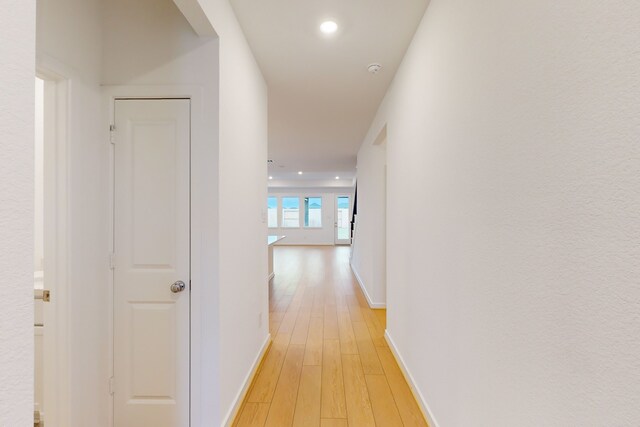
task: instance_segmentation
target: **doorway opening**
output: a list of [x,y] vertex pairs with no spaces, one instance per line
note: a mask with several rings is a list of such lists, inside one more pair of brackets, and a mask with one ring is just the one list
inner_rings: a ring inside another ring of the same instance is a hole
[[67,425],[66,410],[68,403],[65,384],[68,378],[66,358],[67,353],[66,318],[66,255],[67,251],[66,234],[66,123],[67,81],[51,73],[39,72],[34,79],[35,91],[34,131],[35,135],[34,156],[34,425],[52,427]]
[[335,203],[336,210],[335,215],[335,245],[351,245],[351,207],[350,196],[346,195],[337,195]]

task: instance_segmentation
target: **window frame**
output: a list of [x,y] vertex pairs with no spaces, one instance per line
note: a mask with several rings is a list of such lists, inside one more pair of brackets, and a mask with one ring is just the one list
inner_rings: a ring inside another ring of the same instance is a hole
[[[301,225],[301,205],[302,205],[300,196],[281,196],[280,211],[281,211],[280,224],[280,228],[285,229],[298,229],[302,228]],[[284,199],[298,199],[298,222],[297,226],[284,226]]]
[[[280,224],[279,221],[279,216],[280,197],[278,196],[268,195],[267,198],[267,228],[270,229],[278,229]],[[269,223],[269,199],[270,199],[272,198],[276,199],[276,221],[275,226],[270,226]]]
[[[309,196],[311,195],[306,195],[301,197],[303,201],[302,203],[303,209],[302,208],[303,214],[301,217],[302,228],[307,229],[320,229],[324,228],[323,221],[323,210],[324,200],[321,195]],[[306,213],[304,209],[304,199],[320,199],[320,226],[307,226],[305,223],[305,215]]]

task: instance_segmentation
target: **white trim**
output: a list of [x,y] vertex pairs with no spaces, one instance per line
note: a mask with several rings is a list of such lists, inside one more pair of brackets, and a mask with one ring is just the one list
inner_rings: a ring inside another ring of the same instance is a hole
[[368,303],[370,308],[375,309],[382,309],[386,308],[386,303],[377,303],[373,302],[368,293],[360,276],[351,262],[350,261],[350,266],[353,273]]
[[[332,243],[289,243],[285,242],[281,243],[280,242],[276,242],[273,246],[303,246],[307,247],[307,246],[311,247],[316,246],[336,246]],[[286,232],[286,229],[282,230]]]
[[223,420],[222,425],[226,427],[231,426],[238,414],[244,399],[249,390],[249,388],[264,357],[271,344],[271,335],[268,334],[246,377],[241,388],[237,394],[229,411]]
[[51,291],[51,302],[44,306],[44,321],[47,326],[44,336],[44,348],[48,353],[44,360],[44,404],[47,410],[47,425],[54,427],[68,425],[70,417],[70,384],[69,340],[68,271],[69,259],[68,248],[70,228],[68,218],[69,180],[68,124],[69,110],[69,94],[71,86],[70,73],[50,58],[38,55],[36,76],[44,80],[44,138],[44,211],[49,213],[44,215],[44,286]]
[[[110,143],[110,126],[114,120],[114,101],[119,98],[175,99],[184,98],[191,100],[191,180],[191,248],[191,302],[190,325],[191,333],[190,364],[190,417],[192,426],[200,425],[203,404],[202,399],[202,363],[201,352],[203,343],[201,319],[203,308],[206,303],[201,296],[204,279],[202,272],[202,266],[204,259],[200,236],[201,232],[200,226],[199,207],[202,202],[202,195],[194,189],[195,177],[203,172],[196,167],[200,163],[194,162],[203,146],[211,142],[205,139],[204,104],[203,87],[194,85],[142,85],[124,86],[116,85],[114,86],[103,86],[103,111],[104,121],[103,125],[105,145],[109,146],[109,200],[108,213],[109,235],[113,237],[113,212],[114,202],[113,198],[114,148]],[[108,355],[109,371],[108,378],[114,377],[113,292],[113,272],[105,261],[105,271],[109,278],[109,297],[108,301],[109,325]],[[114,398],[107,392],[109,415],[109,425],[113,426]],[[113,252],[113,238],[109,238],[109,247],[107,247],[104,260],[108,260],[108,254]]]
[[395,358],[412,392],[430,427],[437,427],[439,426],[432,411],[426,401],[426,400],[417,385],[398,349],[395,343],[386,329],[385,331],[385,339],[387,342],[391,351]]

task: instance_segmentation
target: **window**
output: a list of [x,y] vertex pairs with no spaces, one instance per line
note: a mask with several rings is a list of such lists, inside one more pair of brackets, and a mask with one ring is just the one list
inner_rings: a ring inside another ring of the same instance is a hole
[[278,218],[277,211],[278,201],[277,197],[268,197],[268,228],[278,228]]
[[350,206],[349,196],[337,196],[337,216],[336,220],[337,228],[337,236],[338,240],[348,241],[351,236],[351,231],[350,218],[349,214]]
[[296,228],[300,226],[299,211],[300,206],[300,201],[298,197],[282,197],[282,227],[287,228]]
[[322,227],[322,197],[304,197],[304,226],[313,228],[314,227],[318,228]]

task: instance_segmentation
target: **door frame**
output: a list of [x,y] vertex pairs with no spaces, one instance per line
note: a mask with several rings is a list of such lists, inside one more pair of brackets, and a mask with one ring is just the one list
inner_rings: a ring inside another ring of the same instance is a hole
[[[190,422],[192,426],[199,425],[203,404],[201,394],[202,358],[200,352],[203,345],[201,334],[201,323],[202,308],[210,302],[203,299],[203,262],[204,258],[201,235],[203,231],[200,219],[199,208],[204,204],[202,188],[195,183],[206,172],[198,160],[206,150],[204,107],[203,87],[191,85],[181,85],[169,86],[159,85],[129,86],[114,85],[116,86],[103,86],[104,135],[103,139],[108,153],[108,170],[109,192],[108,209],[109,245],[105,253],[105,260],[114,249],[114,233],[115,151],[110,139],[110,127],[115,121],[115,100],[120,99],[190,99],[190,117],[191,146],[190,161],[190,191],[191,195],[190,218],[190,269],[191,273],[190,312]],[[114,270],[105,262],[109,286],[107,303],[108,313],[108,360],[109,370],[107,384],[114,375]],[[107,386],[108,412],[108,425],[114,426],[114,398]]]
[[72,85],[71,72],[52,58],[39,54],[36,60],[36,68],[34,76],[44,80],[44,151],[43,155],[44,175],[44,267],[44,285],[51,293],[51,301],[43,306],[45,330],[44,339],[44,351],[48,351],[44,359],[44,384],[45,422],[53,427],[68,425],[70,417],[70,396],[69,392],[70,352],[68,329],[69,321],[68,287],[69,243],[69,217],[68,208],[70,175],[69,164],[69,144],[68,129],[70,92]]
[[352,203],[353,199],[353,196],[348,194],[336,193],[334,200],[334,245],[352,245],[351,236],[349,238],[349,243],[342,243],[338,241],[338,228],[337,224],[338,220],[338,198],[343,197],[349,197],[349,216],[351,216],[353,207]]

